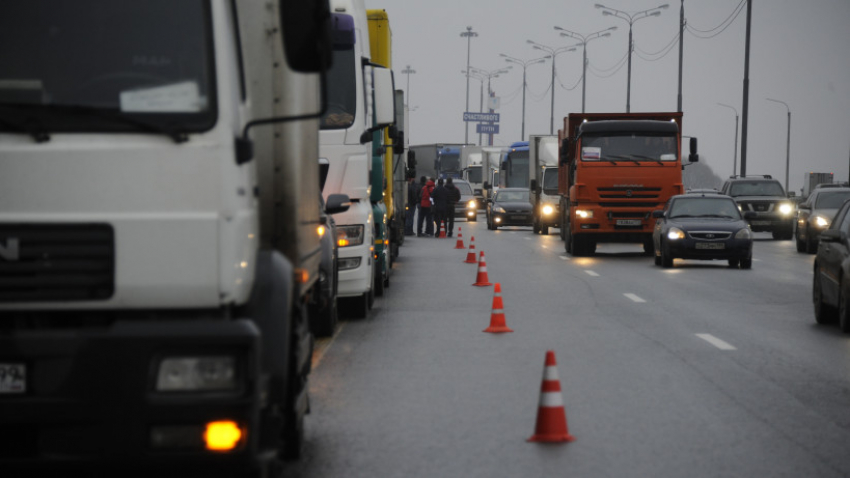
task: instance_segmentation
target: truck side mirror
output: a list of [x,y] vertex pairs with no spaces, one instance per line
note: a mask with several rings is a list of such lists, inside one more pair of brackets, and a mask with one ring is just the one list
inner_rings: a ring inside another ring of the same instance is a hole
[[536,179],[532,179],[530,182],[530,191],[534,194],[540,194],[541,191],[538,183]]
[[489,190],[492,187],[490,183],[486,181],[484,181],[483,184],[483,189]]
[[690,147],[689,162],[699,162],[699,156],[697,152],[697,137],[690,137]]
[[[299,2],[285,1],[279,2],[280,19],[283,26],[285,55],[287,62],[293,70],[304,73],[312,73],[325,70],[330,67],[332,60],[332,17],[327,0],[304,0]],[[351,44],[354,44],[354,26],[353,21],[343,26],[342,30],[350,34]],[[337,22],[344,17],[338,14],[333,20]]]
[[332,194],[328,196],[328,198],[325,207],[325,212],[328,214],[335,214],[347,211],[350,207],[351,203],[349,196],[345,194]]

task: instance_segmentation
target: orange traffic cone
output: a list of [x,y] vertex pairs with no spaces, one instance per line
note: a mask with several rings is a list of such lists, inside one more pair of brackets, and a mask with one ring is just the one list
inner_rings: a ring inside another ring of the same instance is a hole
[[576,440],[568,431],[566,415],[556,364],[555,354],[550,349],[546,355],[541,391],[534,435],[527,440],[531,442],[568,442]]
[[474,236],[471,237],[470,245],[466,260],[463,262],[468,263],[476,263],[475,250],[474,240]]
[[458,230],[458,234],[455,249],[464,249],[465,247],[463,243],[462,236],[461,228],[459,225]]
[[471,285],[478,286],[489,286],[494,284],[489,282],[488,277],[486,263],[483,250],[481,251],[479,257],[480,257],[477,278],[476,282]]
[[445,223],[441,221],[441,226],[439,236],[439,238],[445,238],[447,237],[446,232]]
[[501,295],[501,290],[500,283],[496,283],[494,292],[495,292],[492,305],[492,309],[490,326],[482,332],[497,333],[504,333],[513,332],[513,330],[507,327],[505,317],[503,303]]

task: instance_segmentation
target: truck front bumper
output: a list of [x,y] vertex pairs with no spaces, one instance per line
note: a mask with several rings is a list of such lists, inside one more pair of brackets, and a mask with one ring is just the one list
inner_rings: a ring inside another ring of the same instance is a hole
[[[261,433],[260,332],[249,320],[149,320],[116,321],[105,327],[71,327],[20,329],[0,335],[0,364],[19,364],[25,366],[25,385],[23,393],[0,393],[0,469],[32,472],[59,470],[65,475],[76,467],[115,468],[125,471],[156,470],[169,473],[181,470],[243,471],[255,469],[274,455],[260,453]],[[164,358],[230,356],[235,358],[235,386],[227,390],[209,391],[157,391],[159,364]],[[223,420],[235,422],[242,431],[238,444],[229,452],[208,452],[204,434],[208,423]]]

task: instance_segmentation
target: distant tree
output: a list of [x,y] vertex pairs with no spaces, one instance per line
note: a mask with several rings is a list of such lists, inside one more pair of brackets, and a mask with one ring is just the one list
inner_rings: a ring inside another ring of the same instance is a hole
[[700,161],[696,163],[687,164],[683,172],[683,183],[686,190],[690,189],[705,188],[712,188],[719,189],[723,180],[717,175],[713,171],[709,165],[706,156],[700,154]]

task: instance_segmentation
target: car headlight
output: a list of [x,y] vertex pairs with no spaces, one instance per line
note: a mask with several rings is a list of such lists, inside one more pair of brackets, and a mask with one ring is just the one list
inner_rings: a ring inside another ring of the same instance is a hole
[[779,212],[784,216],[788,216],[792,214],[794,210],[794,208],[792,204],[788,203],[781,203],[779,206]]
[[339,247],[344,247],[360,245],[364,242],[364,225],[348,225],[346,226],[337,226],[337,241]]
[[544,215],[549,215],[553,213],[554,212],[554,208],[550,205],[546,204],[548,205],[543,206],[542,211]]
[[477,207],[477,203],[473,200],[470,200],[467,205],[468,208],[473,209]]
[[236,359],[232,356],[185,356],[181,357],[167,357],[159,360],[156,385],[156,391],[177,392],[206,391],[213,391],[232,390],[236,388]]
[[494,206],[493,209],[494,212],[500,213],[504,213],[505,211],[505,209],[503,207],[499,206]]
[[593,218],[593,211],[591,210],[586,210],[578,209],[575,211],[576,217],[584,219]]
[[816,227],[821,228],[825,228],[829,227],[830,223],[829,219],[823,216],[818,215],[813,219],[813,223]]
[[748,228],[743,228],[738,231],[737,232],[734,237],[736,239],[741,239],[748,240],[753,238],[752,233],[750,229]]
[[685,238],[685,233],[680,229],[675,227],[671,227],[668,232],[667,235],[668,239],[673,240],[680,240]]

